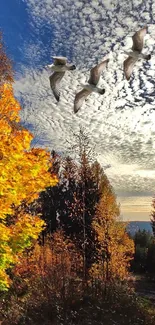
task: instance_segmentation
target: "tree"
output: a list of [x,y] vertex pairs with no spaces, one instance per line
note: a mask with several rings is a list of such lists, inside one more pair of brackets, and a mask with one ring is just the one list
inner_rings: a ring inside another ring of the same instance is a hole
[[13,73],[11,61],[7,56],[5,52],[5,50],[2,37],[2,33],[0,31],[0,86],[5,83],[12,83],[13,81]]
[[103,191],[108,187],[112,189],[112,188],[108,179],[103,169],[99,163],[98,161],[94,161],[91,166],[94,177],[98,190],[98,196],[99,194],[98,198],[101,198]]
[[153,276],[154,278],[155,272],[155,240],[153,237],[148,246],[147,252],[146,267],[147,272],[151,273]]
[[93,215],[94,217],[96,203],[98,202],[99,196],[99,191],[97,182],[91,165],[89,141],[82,131],[81,131],[76,138],[77,142],[74,148],[74,152],[76,152],[76,161],[72,158],[68,156],[59,160],[60,163],[58,176],[60,180],[59,184],[54,188],[45,190],[47,192],[40,196],[42,208],[42,219],[48,221],[48,231],[52,232],[57,229],[57,227],[63,228],[65,234],[73,240],[77,247],[83,254],[84,268],[83,272],[86,273],[86,270],[91,264],[94,259],[94,254],[92,254],[94,250],[94,231],[91,226]]
[[[76,158],[77,164],[71,159],[66,160],[66,164],[64,169],[66,174],[68,178],[67,189],[66,193],[67,193],[69,200],[65,200],[67,203],[66,207],[67,209],[68,218],[63,219],[63,223],[66,227],[66,232],[68,228],[72,238],[82,253],[83,257],[83,278],[86,279],[88,272],[89,267],[90,267],[94,260],[95,252],[95,242],[94,231],[92,228],[92,222],[96,207],[96,203],[98,202],[99,198],[99,192],[97,183],[93,173],[92,164],[92,158],[91,149],[89,143],[89,138],[81,128],[78,134],[74,135],[75,143],[74,147],[73,147]],[[70,220],[69,227],[65,222]]]
[[152,236],[150,232],[145,230],[146,229],[140,230],[140,229],[135,233],[134,238],[135,247],[137,245],[139,245],[144,248],[148,248],[150,242],[152,238]]
[[148,268],[148,248],[149,248],[152,241],[152,237],[151,233],[145,230],[141,230],[139,229],[135,234],[133,240],[134,238],[135,251],[134,258],[131,264],[132,270],[136,272],[146,272]]
[[[59,225],[58,215],[58,211],[60,207],[60,203],[62,200],[60,193],[62,194],[60,189],[62,186],[60,182],[54,186],[46,188],[46,190],[40,193],[39,198],[32,204],[31,208],[33,212],[36,211],[34,212],[40,213],[40,214],[42,218],[46,223],[46,228],[43,230],[42,235],[42,243],[44,246],[44,243],[46,235],[51,234],[58,229]],[[53,149],[51,153],[52,163],[52,169],[51,167],[49,171],[51,175],[56,174],[59,179],[59,172],[61,164],[61,158]]]
[[[27,130],[21,127],[19,123],[20,119],[18,114],[20,110],[20,105],[14,97],[10,78],[10,83],[2,83],[0,87],[0,138],[1,142],[0,155],[0,234],[0,290],[7,290],[10,283],[10,279],[7,270],[15,263],[19,262],[21,255],[25,248],[30,247],[32,243],[38,236],[43,226],[44,222],[36,215],[32,216],[27,212],[26,214],[22,209],[13,217],[18,206],[25,202],[28,204],[32,202],[38,197],[39,192],[44,190],[48,186],[54,186],[57,182],[57,178],[49,173],[49,170],[52,166],[49,152],[42,149],[36,148],[30,149],[30,145],[33,138],[32,134]],[[4,73],[5,69],[7,70],[7,65],[3,68],[3,59],[0,63],[0,73],[5,76],[0,80],[6,80],[10,73],[8,67],[8,72]]]
[[144,273],[155,274],[155,240],[154,235],[151,234],[151,232],[145,230],[141,230],[139,229],[135,234],[133,240],[134,240],[135,250],[134,258],[131,264],[131,269],[133,272]]
[[126,232],[126,224],[119,220],[119,208],[116,202],[116,199],[110,183],[107,182],[106,186],[103,189],[102,196],[98,204],[95,216],[93,222],[93,227],[94,227],[99,245],[98,246],[98,255],[96,261],[90,270],[90,274],[101,279],[105,284],[105,288],[107,288],[107,284],[116,279],[120,279],[123,280],[126,276],[128,272],[129,262],[131,260],[134,250],[134,245],[132,240],[128,236]]

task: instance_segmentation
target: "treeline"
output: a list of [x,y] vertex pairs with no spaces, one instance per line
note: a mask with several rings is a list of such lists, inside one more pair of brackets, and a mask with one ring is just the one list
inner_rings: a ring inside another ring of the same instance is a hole
[[55,186],[46,188],[46,190],[40,193],[39,198],[30,204],[22,203],[21,209],[34,215],[39,214],[42,219],[46,221],[46,226],[40,235],[38,242],[25,252],[20,261],[11,271],[12,285],[7,297],[9,312],[4,308],[7,321],[17,324],[56,324],[103,324],[110,325],[112,321],[116,324],[147,324],[152,322],[152,317],[137,303],[137,298],[127,284],[130,265],[134,252],[134,244],[126,232],[126,224],[120,220],[120,212],[113,189],[103,169],[97,161],[92,161],[87,137],[82,130],[78,136],[76,161],[70,157],[62,157],[55,152],[51,152],[52,163],[51,174],[56,173],[59,181]]
[[39,214],[42,219],[46,221],[46,226],[36,243],[22,255],[20,262],[11,271],[12,284],[10,290],[5,296],[9,304],[4,306],[3,319],[6,314],[7,320],[4,324],[43,324],[62,324],[86,324],[101,324],[105,323],[110,325],[112,321],[118,324],[132,324],[144,324],[151,323],[152,317],[137,303],[137,299],[127,284],[127,279],[129,274],[130,262],[133,256],[134,248],[133,240],[129,238],[126,229],[126,224],[120,220],[120,213],[113,188],[98,161],[92,162],[90,156],[85,134],[81,131],[78,139],[77,146],[79,155],[76,161],[69,157],[63,158],[52,151],[52,163],[51,174],[56,173],[59,180],[58,184],[40,193],[39,198],[30,204],[22,203],[21,209],[34,215]]

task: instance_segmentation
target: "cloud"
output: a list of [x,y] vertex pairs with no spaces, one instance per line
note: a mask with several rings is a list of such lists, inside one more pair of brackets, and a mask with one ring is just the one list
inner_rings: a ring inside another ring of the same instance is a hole
[[[67,141],[72,141],[72,131],[77,132],[81,126],[89,133],[91,143],[95,150],[95,154],[103,165],[112,165],[106,172],[118,194],[130,192],[139,193],[142,189],[146,193],[153,193],[155,186],[154,174],[155,166],[155,133],[154,129],[155,121],[154,77],[155,65],[154,55],[149,63],[139,61],[134,69],[130,82],[126,81],[123,73],[122,62],[126,57],[122,51],[131,47],[132,43],[131,38],[135,31],[147,24],[149,33],[146,37],[145,48],[144,52],[155,52],[155,27],[153,18],[155,13],[155,7],[152,0],[145,2],[141,0],[128,1],[122,0],[121,4],[116,0],[100,0],[87,2],[66,0],[67,1],[45,0],[40,1],[34,0],[26,0],[31,25],[37,35],[37,39],[24,44],[24,52],[31,65],[30,69],[23,65],[15,84],[15,93],[23,105],[21,116],[23,121],[32,125],[37,135],[37,141],[63,152],[67,149]],[[77,115],[73,115],[73,104],[75,93],[81,89],[80,83],[86,82],[91,67],[102,60],[104,56],[109,56],[110,60],[107,71],[104,72],[99,84],[107,90],[103,97],[96,94],[91,94]],[[43,67],[50,62],[52,55],[64,55],[77,65],[77,71],[66,73],[61,83],[61,102],[56,103],[49,86],[48,74]],[[38,37],[40,33],[45,34],[46,30],[46,42]]]

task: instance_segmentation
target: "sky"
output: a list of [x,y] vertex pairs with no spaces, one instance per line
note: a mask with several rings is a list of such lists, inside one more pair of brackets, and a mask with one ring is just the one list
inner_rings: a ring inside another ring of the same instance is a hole
[[[12,59],[15,72],[15,80],[14,87],[15,95],[22,105],[21,118],[22,123],[35,134],[34,145],[38,145],[53,149],[65,154],[68,149],[68,143],[74,142],[73,133],[77,133],[82,126],[90,138],[90,144],[93,148],[95,157],[104,166],[109,166],[105,171],[114,188],[118,200],[121,204],[121,215],[124,220],[150,220],[151,204],[152,198],[155,192],[155,45],[155,5],[154,0],[99,0],[75,0],[0,0],[0,27],[2,31],[8,54]],[[106,88],[105,95],[100,95],[95,93],[90,95],[76,116],[73,111],[73,105],[75,94],[82,89],[82,84],[88,81],[90,68],[106,58],[110,59],[107,69],[103,72],[98,86]],[[144,53],[152,53],[151,61],[146,62],[138,61],[135,67],[130,81],[125,80],[123,69],[123,62],[126,56],[123,51],[132,48],[132,36],[134,32],[147,25],[148,32],[145,38]],[[49,85],[49,71],[44,67],[51,62],[54,55],[63,55],[76,65],[77,69],[66,73],[61,83],[61,98],[58,104],[54,98]]]

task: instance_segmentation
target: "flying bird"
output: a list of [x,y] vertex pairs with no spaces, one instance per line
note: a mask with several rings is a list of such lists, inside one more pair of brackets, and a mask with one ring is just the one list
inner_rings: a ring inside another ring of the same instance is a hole
[[144,38],[147,32],[147,27],[144,27],[135,33],[132,37],[133,44],[132,49],[130,52],[124,51],[127,55],[129,55],[127,59],[124,62],[124,72],[127,80],[129,80],[133,70],[134,64],[140,59],[150,60],[151,59],[151,55],[150,54],[146,55],[142,53],[143,48],[144,44]]
[[60,82],[65,74],[65,72],[71,70],[75,70],[76,68],[77,67],[73,64],[71,64],[67,63],[67,58],[65,57],[54,57],[56,56],[52,57],[54,59],[54,63],[45,67],[49,68],[52,71],[54,71],[52,75],[49,78],[50,82],[50,86],[57,101],[59,102],[60,96],[60,88],[59,86]]
[[104,69],[105,68],[106,68],[109,61],[109,59],[106,59],[94,67],[90,70],[90,77],[88,81],[88,84],[84,85],[82,90],[76,94],[74,102],[74,113],[77,113],[81,107],[84,101],[87,97],[87,96],[93,92],[100,93],[98,94],[103,94],[105,93],[105,89],[98,88],[97,85],[99,81],[100,77],[101,74]]

